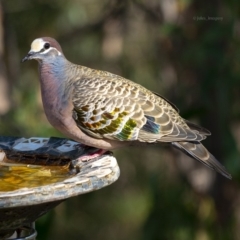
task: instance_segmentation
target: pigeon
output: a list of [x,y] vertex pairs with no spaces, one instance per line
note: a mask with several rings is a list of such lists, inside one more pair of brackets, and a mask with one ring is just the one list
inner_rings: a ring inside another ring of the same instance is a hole
[[182,118],[176,106],[159,94],[151,91],[136,83],[122,77],[106,71],[96,70],[83,66],[75,64],[67,60],[64,55],[61,46],[55,39],[48,37],[42,37],[34,40],[31,45],[31,48],[27,55],[23,58],[23,62],[34,59],[38,60],[42,100],[45,113],[47,118],[51,125],[70,138],[85,145],[94,147],[106,151],[134,145],[147,146],[147,144],[166,143],[170,144],[210,168],[218,172],[227,178],[231,179],[231,176],[224,167],[200,142],[211,134],[208,130]]

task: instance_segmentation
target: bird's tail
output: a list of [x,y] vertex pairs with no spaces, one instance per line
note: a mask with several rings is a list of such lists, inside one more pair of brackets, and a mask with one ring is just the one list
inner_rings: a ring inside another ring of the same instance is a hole
[[208,167],[218,172],[227,178],[230,179],[232,178],[223,165],[219,162],[217,160],[200,142],[172,142],[172,145],[177,148],[179,149],[191,157],[199,161]]

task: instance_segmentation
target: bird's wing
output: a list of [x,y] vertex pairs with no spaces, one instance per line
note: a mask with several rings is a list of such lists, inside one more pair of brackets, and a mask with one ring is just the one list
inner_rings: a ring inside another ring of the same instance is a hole
[[152,93],[159,97],[163,99],[171,105],[175,110],[175,111],[179,113],[180,112],[178,108],[177,108],[175,104],[174,104],[169,100],[167,99],[163,96],[158,93],[157,93],[153,91],[152,92]]
[[98,138],[104,138],[123,141],[133,141],[152,142],[161,141],[165,142],[180,141],[200,141],[205,138],[205,134],[201,133],[198,128],[191,129],[179,115],[175,109],[164,99],[158,96],[139,85],[128,80],[117,76],[109,74],[104,76],[100,75],[97,76],[83,77],[74,83],[72,99],[74,107],[73,116],[78,126],[88,135]]

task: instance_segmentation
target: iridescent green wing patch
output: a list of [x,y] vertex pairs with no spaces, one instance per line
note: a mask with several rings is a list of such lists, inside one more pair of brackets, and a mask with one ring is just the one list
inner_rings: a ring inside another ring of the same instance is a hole
[[131,140],[136,135],[136,131],[137,123],[133,119],[129,119],[128,114],[129,113],[125,111],[121,112],[119,108],[115,108],[112,112],[102,112],[101,115],[94,116],[93,114],[98,112],[95,111],[89,112],[89,106],[85,106],[74,110],[78,116],[75,119],[78,125],[89,130],[95,134],[99,134],[104,137],[110,138],[114,138],[120,140]]
[[129,140],[133,138],[133,134],[135,133],[135,129],[137,126],[136,122],[134,120],[130,119],[125,123],[125,124],[121,131],[122,132],[120,132],[116,135],[119,140]]

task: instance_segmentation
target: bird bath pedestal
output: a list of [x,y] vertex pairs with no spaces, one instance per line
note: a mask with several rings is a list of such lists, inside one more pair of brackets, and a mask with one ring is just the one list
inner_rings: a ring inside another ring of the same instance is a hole
[[32,138],[0,137],[0,239],[8,239],[14,232],[16,237],[12,239],[35,239],[36,233],[33,225],[34,221],[66,199],[75,196],[96,190],[109,185],[118,179],[120,172],[116,159],[109,153],[97,157],[85,162],[77,159],[82,156],[89,156],[98,150],[91,147],[87,147],[70,140],[58,138]]

